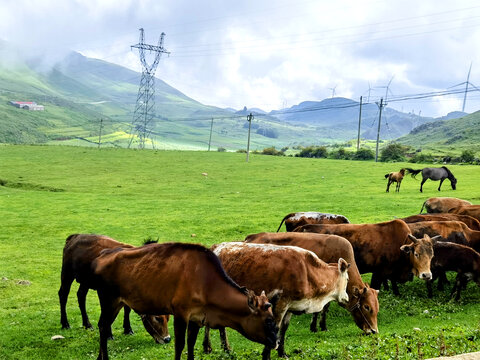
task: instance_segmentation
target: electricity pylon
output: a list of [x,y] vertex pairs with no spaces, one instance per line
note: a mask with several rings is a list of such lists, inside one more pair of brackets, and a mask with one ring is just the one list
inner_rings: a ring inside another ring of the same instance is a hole
[[[148,127],[154,116],[154,109],[155,101],[154,97],[155,89],[155,80],[154,75],[162,53],[170,53],[163,48],[163,44],[165,33],[162,32],[157,46],[145,44],[144,41],[144,29],[140,27],[140,39],[138,44],[130,46],[139,49],[139,53],[142,66],[142,74],[139,87],[132,124],[131,137],[128,147],[130,147],[135,137],[137,136],[139,140],[138,148],[142,149],[145,148],[145,140],[152,131]],[[145,50],[156,53],[153,63],[150,65],[147,64],[145,56]]]

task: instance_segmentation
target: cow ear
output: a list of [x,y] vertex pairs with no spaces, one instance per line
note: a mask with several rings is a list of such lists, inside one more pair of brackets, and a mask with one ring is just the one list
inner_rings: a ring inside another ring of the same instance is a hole
[[408,238],[414,243],[417,243],[418,241],[418,239],[414,236],[412,234],[408,234]]
[[267,296],[271,305],[274,310],[275,308],[278,303],[279,299],[280,299],[283,292],[283,290],[277,289],[276,289],[271,292]]
[[353,287],[353,296],[358,297],[360,296],[360,291],[358,287],[354,286]]
[[365,295],[366,294],[368,290],[367,286],[366,285],[363,289],[363,293],[361,294]]
[[256,311],[257,310],[258,300],[254,292],[250,290],[249,292],[248,290],[247,301],[249,307],[252,311]]
[[339,258],[338,263],[338,265],[339,271],[343,273],[343,272],[347,271],[347,270],[350,266],[350,264],[346,262],[343,258]]
[[413,247],[410,245],[404,245],[399,248],[404,252],[408,254],[409,253],[413,250]]

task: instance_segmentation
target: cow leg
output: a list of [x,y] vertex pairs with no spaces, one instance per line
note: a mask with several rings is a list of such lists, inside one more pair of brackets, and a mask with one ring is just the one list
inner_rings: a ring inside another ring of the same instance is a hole
[[374,288],[372,289],[380,290],[381,284],[382,284],[382,280],[378,273],[375,272],[373,273],[372,274],[370,287]]
[[187,359],[190,360],[194,360],[194,349],[198,334],[200,328],[198,324],[190,321],[188,325],[187,344],[187,350],[188,354]]
[[80,310],[81,311],[82,321],[83,326],[87,329],[91,329],[93,327],[92,326],[89,320],[86,310],[86,297],[89,290],[88,286],[86,286],[82,284],[81,283],[77,292],[77,298]]
[[400,295],[398,287],[397,281],[393,279],[390,279],[392,287],[392,292],[393,290],[394,295],[398,296]]
[[101,308],[101,312],[98,324],[100,336],[100,346],[99,355],[97,360],[108,360],[108,355],[107,342],[110,337],[112,332],[111,325],[115,319],[122,306],[119,300],[112,297],[107,294],[103,294],[99,289],[99,294],[98,292]]
[[222,347],[225,353],[226,352],[230,352],[231,350],[228,339],[225,327],[220,327],[219,330],[221,342]]
[[316,333],[314,332],[318,332],[317,324],[318,318],[319,313],[317,312],[312,314],[312,319],[310,325],[310,331]]
[[399,181],[398,183],[397,181],[397,186],[396,191],[399,192],[400,190],[401,181]]
[[212,352],[212,348],[210,338],[210,327],[207,325],[204,330],[203,349],[204,353],[207,354],[211,353]]
[[386,192],[389,192],[389,188],[391,184],[391,182],[389,178],[387,185]]
[[329,309],[330,303],[327,303],[324,307],[320,313],[321,316],[320,321],[320,327],[321,331],[327,331],[326,321],[326,317]]
[[445,179],[446,178],[442,179],[441,178],[440,183],[438,189],[438,191],[440,191],[442,184]]
[[428,280],[426,281],[427,293],[429,298],[432,298],[433,296],[432,286],[433,280]]
[[447,280],[446,273],[443,271],[441,271],[438,276],[438,283],[437,288],[439,291],[443,291],[444,289],[444,285],[449,283],[448,278]]
[[175,345],[175,360],[181,360],[181,358],[182,352],[185,346],[185,336],[187,328],[187,323],[182,317],[178,316],[174,316],[174,323]]
[[131,309],[130,307],[125,305],[124,308],[124,319],[123,323],[124,333],[126,335],[130,335],[134,334],[132,327],[131,329],[130,317]]
[[284,316],[281,322],[280,330],[279,335],[279,345],[277,350],[279,358],[280,357],[287,358],[287,356],[285,352],[285,335],[289,325],[292,314],[293,313],[287,312]]
[[61,279],[61,286],[58,292],[61,314],[61,321],[62,329],[69,329],[70,327],[67,316],[66,310],[66,306],[68,297],[74,277],[62,268]]

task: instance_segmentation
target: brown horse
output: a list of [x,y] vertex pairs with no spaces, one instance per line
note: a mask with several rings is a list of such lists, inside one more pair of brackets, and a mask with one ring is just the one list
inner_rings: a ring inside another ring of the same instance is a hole
[[403,168],[398,172],[393,172],[386,174],[385,173],[385,178],[389,179],[388,180],[387,189],[386,187],[386,192],[389,192],[389,188],[392,183],[394,182],[398,183],[396,185],[396,192],[399,192],[401,183],[404,177],[405,173],[405,169]]

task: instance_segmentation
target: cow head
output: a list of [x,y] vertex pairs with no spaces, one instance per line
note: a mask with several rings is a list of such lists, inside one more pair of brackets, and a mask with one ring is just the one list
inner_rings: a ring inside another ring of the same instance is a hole
[[343,258],[338,259],[339,280],[338,278],[337,299],[338,303],[345,305],[348,303],[349,299],[346,289],[347,287],[349,277],[348,274],[348,269],[350,266],[350,264],[346,262]]
[[244,320],[242,335],[253,341],[260,343],[270,348],[275,349],[277,348],[279,343],[277,335],[279,330],[272,311],[272,304],[262,290],[261,296],[256,296],[253,291],[248,291],[248,306],[250,310],[250,315],[246,316]]
[[156,316],[146,315],[140,315],[145,328],[149,334],[153,337],[156,343],[165,344],[170,343],[171,339],[168,328],[169,315]]
[[425,234],[423,238],[419,239],[415,238],[413,235],[409,234],[408,237],[412,242],[412,244],[404,245],[399,248],[409,255],[410,260],[412,267],[412,271],[414,275],[419,277],[420,279],[429,280],[433,277],[430,269],[431,260],[433,257],[433,244],[437,241],[434,239],[432,240],[429,236]]
[[362,290],[357,287],[353,287],[353,293],[352,293],[349,305],[351,305],[348,309],[352,315],[357,326],[366,334],[373,334],[378,333],[377,316],[379,309],[378,295],[379,291],[371,288],[365,282]]

